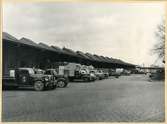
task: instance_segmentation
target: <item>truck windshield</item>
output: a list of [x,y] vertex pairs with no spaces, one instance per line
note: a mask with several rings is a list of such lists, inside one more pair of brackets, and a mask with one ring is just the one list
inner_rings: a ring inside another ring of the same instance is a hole
[[95,73],[95,71],[90,71],[90,73]]
[[44,72],[42,70],[38,69],[36,71],[35,69],[35,74],[43,74]]
[[57,74],[56,70],[53,70],[53,74],[56,75],[57,75]]
[[35,74],[34,70],[32,69],[28,69],[29,74]]

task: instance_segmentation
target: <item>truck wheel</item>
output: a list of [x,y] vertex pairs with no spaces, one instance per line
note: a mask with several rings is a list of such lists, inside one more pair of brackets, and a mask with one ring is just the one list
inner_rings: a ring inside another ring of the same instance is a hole
[[57,86],[61,88],[63,88],[67,86],[67,84],[65,80],[61,79],[57,81]]
[[36,91],[40,91],[44,90],[44,83],[43,83],[40,81],[36,81],[34,84],[34,88]]

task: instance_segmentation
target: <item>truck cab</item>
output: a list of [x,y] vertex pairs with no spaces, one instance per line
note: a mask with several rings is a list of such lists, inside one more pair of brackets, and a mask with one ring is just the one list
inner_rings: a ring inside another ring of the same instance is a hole
[[100,80],[104,79],[105,77],[105,76],[102,70],[97,70],[96,73],[97,78]]
[[72,81],[76,80],[81,81],[81,80],[85,82],[92,81],[96,80],[95,79],[95,75],[94,74],[90,74],[90,68],[89,70],[88,66],[83,65],[75,63],[69,63],[65,66],[64,67],[64,71],[67,72],[68,78],[71,82]]
[[46,69],[44,74],[49,76],[53,76],[55,81],[56,81],[56,83],[57,87],[58,87],[62,88],[67,87],[69,80],[68,82],[68,77],[64,75],[59,75],[56,70],[57,69]]
[[91,81],[95,81],[96,79],[96,77],[94,73],[90,73],[90,71],[89,70],[85,68],[81,68],[80,70],[75,70],[75,74],[73,78],[76,79],[80,79],[85,81],[86,82]]

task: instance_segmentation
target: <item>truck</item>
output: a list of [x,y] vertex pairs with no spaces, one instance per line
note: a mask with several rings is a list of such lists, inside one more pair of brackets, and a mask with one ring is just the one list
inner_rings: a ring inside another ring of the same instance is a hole
[[160,68],[152,72],[150,72],[149,77],[151,80],[150,81],[156,80],[160,80],[164,81],[165,79],[165,68]]
[[121,68],[117,68],[115,69],[111,69],[110,72],[110,76],[114,76],[115,78],[119,78],[120,77],[122,72],[123,72],[123,69]]
[[44,73],[46,75],[50,76],[50,75],[54,77],[55,80],[57,80],[57,87],[62,88],[67,87],[67,86],[69,82],[68,77],[66,75],[60,74],[56,71],[57,70],[52,68],[50,69],[46,69]]
[[50,76],[48,76],[43,74],[38,74],[34,72],[36,71],[32,68],[18,68],[14,70],[11,70],[10,72],[10,76],[4,76],[2,80],[3,86],[2,84],[3,88],[8,87],[16,87],[14,88],[23,87],[33,87],[34,89],[34,90],[38,91],[42,91],[47,88],[56,88],[57,84],[55,83],[57,83],[54,78],[53,76],[48,77]]
[[97,79],[101,80],[105,78],[104,72],[101,70],[99,69],[95,72]]
[[126,69],[125,68],[121,74],[125,76],[127,76],[131,75],[131,71]]
[[64,67],[64,69],[67,73],[68,71],[68,77],[70,81],[79,80],[81,80],[85,82],[94,81],[95,81],[96,78],[94,74],[92,73],[90,73],[90,71],[89,67],[84,65],[74,63],[70,63]]
[[104,73],[104,77],[107,78],[109,77],[109,69],[102,69],[103,73]]

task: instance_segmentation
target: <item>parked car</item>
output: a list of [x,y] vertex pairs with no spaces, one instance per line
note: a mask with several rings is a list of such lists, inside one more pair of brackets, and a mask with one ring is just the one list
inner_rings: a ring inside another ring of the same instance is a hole
[[97,70],[96,75],[99,80],[101,80],[105,78],[105,76],[102,70]]
[[109,69],[108,73],[109,71],[109,76],[113,76],[111,75],[116,71],[113,69]]
[[107,72],[102,72],[104,73],[104,77],[107,78],[109,77],[109,73]]
[[165,80],[165,73],[164,69],[160,69],[162,70],[158,70],[155,72],[150,73],[150,74],[149,76],[151,80]]
[[15,69],[14,73],[15,73],[13,77],[9,76],[3,77],[3,87],[9,86],[20,87],[20,86],[25,87],[30,87],[30,86],[34,88],[37,91],[41,91],[49,87],[50,88],[54,88],[56,87],[56,83],[53,78],[49,78],[47,75],[41,74],[35,74],[35,72],[33,68],[18,68],[16,69]]
[[148,74],[142,70],[134,69],[132,69],[131,72],[131,74]]
[[96,72],[95,70],[90,70],[90,75],[94,81],[95,80],[97,79]]
[[122,75],[120,74],[122,73],[114,71],[109,75],[116,77],[114,78],[118,78]]
[[110,75],[113,76],[116,78],[118,78],[122,75],[120,73],[114,72]]
[[131,73],[131,71],[127,70],[122,70],[124,71],[120,74],[127,76],[129,76]]
[[46,69],[45,71],[45,75],[49,75],[48,76],[50,75],[54,77],[54,79],[57,83],[57,87],[58,87],[62,88],[67,87],[67,86],[69,82],[68,77],[67,77],[63,75],[59,75],[56,70],[57,69]]

